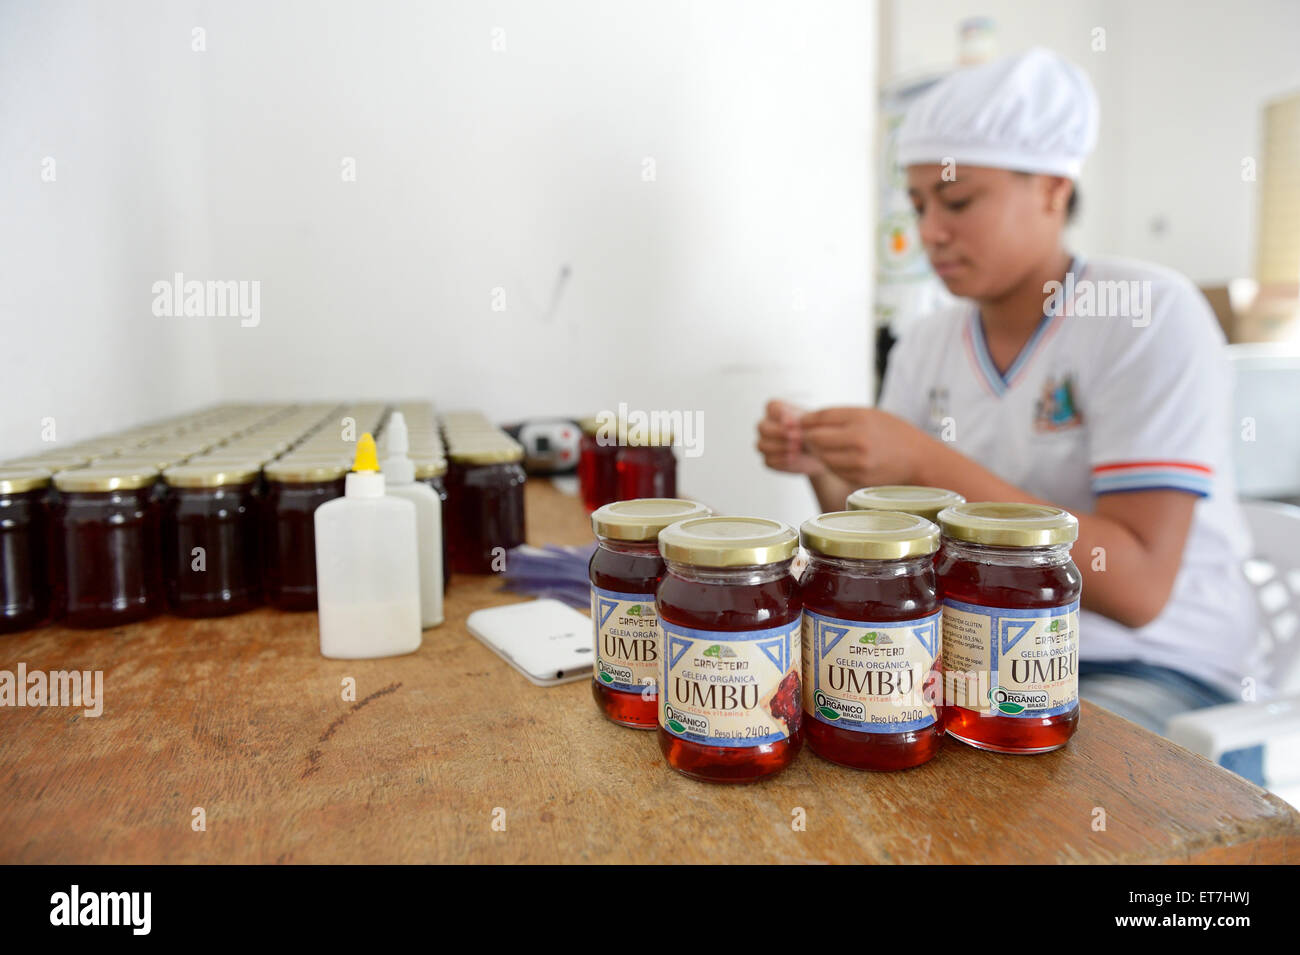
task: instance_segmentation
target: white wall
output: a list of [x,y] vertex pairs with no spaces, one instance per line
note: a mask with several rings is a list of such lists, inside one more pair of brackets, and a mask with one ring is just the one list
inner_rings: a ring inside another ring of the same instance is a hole
[[[1241,181],[1242,158],[1260,155],[1260,113],[1266,100],[1300,88],[1300,5],[1293,0],[1248,0],[1239,4],[1212,0],[1074,0],[1068,4],[1026,0],[888,0],[893,26],[886,39],[896,75],[954,64],[958,23],[967,16],[988,15],[996,21],[1000,52],[1009,53],[1037,44],[1057,50],[1087,71],[1096,86],[1101,106],[1101,140],[1080,181],[1084,211],[1073,234],[1083,252],[1120,254],[1167,264],[1205,285],[1253,273],[1257,200],[1255,184]],[[1105,29],[1105,51],[1093,50],[1093,29]]]
[[[752,448],[755,422],[767,397],[780,393],[815,403],[864,403],[868,384],[874,41],[873,11],[855,0],[612,3],[596,0],[370,4],[231,0],[217,4],[124,3],[98,13],[96,4],[12,4],[1,10],[4,166],[20,203],[0,250],[6,268],[5,322],[18,325],[22,349],[47,356],[26,371],[5,348],[4,377],[19,374],[0,437],[15,453],[30,450],[32,423],[51,407],[70,418],[69,439],[204,402],[360,396],[431,398],[444,407],[477,406],[495,418],[586,413],[618,404],[705,413],[705,456],[683,461],[683,490],[724,509],[800,519],[811,505],[805,482],[764,473]],[[154,319],[149,284],[178,270],[193,278],[261,281],[261,324],[251,329],[232,319]],[[104,407],[96,383],[111,376],[130,396],[122,407]],[[39,183],[39,156],[62,155],[58,185]],[[206,30],[206,52],[190,50],[194,26]],[[342,179],[344,157],[356,158],[356,182]],[[494,289],[504,289],[505,311],[492,310]],[[57,248],[75,235],[76,259]]]
[[[163,3],[125,18],[107,5],[8,3],[0,7],[0,327],[0,459],[45,450],[42,421],[53,418],[56,442],[66,444],[142,421],[200,407],[218,399],[218,370],[212,359],[208,327],[160,324],[150,313],[150,282],[183,260],[203,268],[207,254],[206,201],[202,191],[200,130],[196,119],[201,67],[180,41],[187,18],[165,14]],[[160,42],[171,30],[178,42]],[[53,181],[41,178],[52,167]]]

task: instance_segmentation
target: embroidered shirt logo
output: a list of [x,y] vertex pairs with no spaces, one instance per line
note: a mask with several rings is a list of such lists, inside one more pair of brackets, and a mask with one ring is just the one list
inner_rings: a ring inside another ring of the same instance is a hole
[[1082,425],[1082,415],[1075,401],[1073,377],[1067,372],[1059,379],[1050,375],[1044,383],[1041,394],[1035,404],[1035,430],[1041,432],[1052,432],[1066,430]]

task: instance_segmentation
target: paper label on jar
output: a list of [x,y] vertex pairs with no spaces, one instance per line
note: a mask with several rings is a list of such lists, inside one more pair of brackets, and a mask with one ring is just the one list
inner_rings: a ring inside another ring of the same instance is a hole
[[660,634],[654,596],[615,592],[592,586],[591,601],[595,648],[593,675],[599,684],[612,690],[641,694],[647,700],[654,700],[660,664],[659,650]]
[[877,623],[841,619],[804,610],[802,639],[804,687],[803,707],[806,714],[827,725],[865,733],[899,733],[923,729],[936,723],[935,701],[942,689],[929,679],[939,648],[941,612],[910,621]]
[[801,715],[800,698],[800,623],[798,619],[782,626],[754,631],[728,632],[691,629],[663,621],[664,649],[658,723],[671,735],[702,745],[726,747],[749,747],[786,740],[799,728]]
[[1054,608],[1022,609],[989,607],[945,599],[943,613],[943,650],[945,702],[994,716],[1026,718],[1054,717],[1072,710],[1078,704],[1078,601]]

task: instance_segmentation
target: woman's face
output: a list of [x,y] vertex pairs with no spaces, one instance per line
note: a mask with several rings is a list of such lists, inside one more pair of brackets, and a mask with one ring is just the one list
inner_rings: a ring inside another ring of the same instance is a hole
[[908,193],[917,214],[920,237],[934,270],[954,295],[979,300],[994,300],[1008,293],[1060,248],[1066,205],[1072,185],[1067,179],[987,167],[930,165],[907,166]]

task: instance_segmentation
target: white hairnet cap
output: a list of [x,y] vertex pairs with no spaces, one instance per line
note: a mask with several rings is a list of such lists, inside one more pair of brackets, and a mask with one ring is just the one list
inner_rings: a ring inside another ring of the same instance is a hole
[[908,110],[897,135],[897,161],[902,165],[948,162],[1078,178],[1084,160],[1097,142],[1098,106],[1094,89],[1083,71],[1055,53],[1036,47],[1027,52],[954,72],[926,91]]

